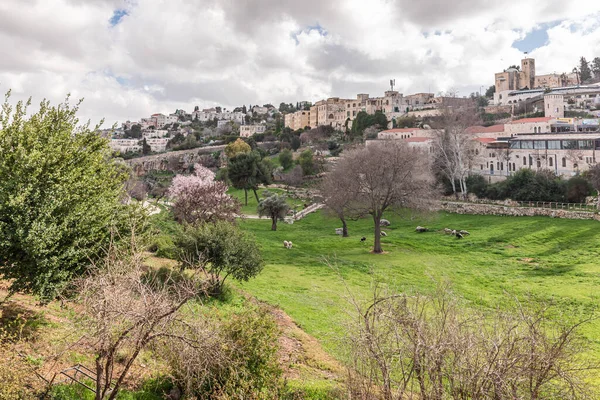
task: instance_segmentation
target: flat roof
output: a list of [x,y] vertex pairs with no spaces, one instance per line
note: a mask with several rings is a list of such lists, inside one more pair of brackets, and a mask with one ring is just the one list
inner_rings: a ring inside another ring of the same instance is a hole
[[566,133],[561,134],[544,134],[522,135],[516,136],[510,139],[514,141],[535,140],[600,140],[600,134],[595,134],[587,133],[589,134],[580,133],[574,134]]

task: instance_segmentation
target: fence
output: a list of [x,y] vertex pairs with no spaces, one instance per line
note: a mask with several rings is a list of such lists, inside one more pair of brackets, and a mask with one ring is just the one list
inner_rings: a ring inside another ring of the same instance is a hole
[[597,212],[599,208],[594,203],[594,205],[583,203],[571,203],[549,202],[535,202],[531,201],[525,202],[520,201],[515,203],[517,203],[519,207],[531,207],[551,209],[562,210],[580,211]]

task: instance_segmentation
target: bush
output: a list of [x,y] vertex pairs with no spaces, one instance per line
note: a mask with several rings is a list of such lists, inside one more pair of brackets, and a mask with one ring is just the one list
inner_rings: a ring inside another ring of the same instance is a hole
[[479,198],[485,197],[488,184],[484,176],[478,175],[470,175],[466,180],[467,187],[470,192],[474,194]]
[[286,150],[281,151],[278,157],[280,165],[281,165],[284,170],[285,171],[289,170],[293,165],[293,159],[292,152],[288,149],[284,149]]
[[212,313],[214,319],[209,330],[206,323],[196,326],[187,335],[200,346],[190,346],[183,342],[167,342],[158,351],[168,363],[177,384],[187,396],[205,399],[268,399],[279,398],[283,385],[277,358],[277,341],[279,332],[273,319],[265,308],[253,308],[231,315]]
[[571,203],[585,203],[586,197],[592,195],[594,190],[590,182],[584,178],[576,176],[568,180],[567,185],[567,201]]
[[156,256],[166,258],[172,259],[176,259],[176,248],[174,244],[173,240],[171,236],[167,234],[160,234],[155,236],[152,243],[149,247],[148,251],[155,253]]

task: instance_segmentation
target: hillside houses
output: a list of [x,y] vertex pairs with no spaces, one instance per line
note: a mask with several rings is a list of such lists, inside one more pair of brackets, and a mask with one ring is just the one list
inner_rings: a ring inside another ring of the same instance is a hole
[[[479,126],[470,127],[463,132],[475,142],[473,148],[476,153],[473,159],[472,172],[485,176],[491,181],[501,179],[523,168],[538,170],[549,170],[560,176],[571,176],[583,172],[596,163],[600,149],[600,119],[586,119],[542,117],[515,120],[505,124],[500,124],[487,127]],[[432,129],[393,129],[380,132],[377,140],[402,140],[411,146],[422,148],[431,154],[433,141],[438,132]]]
[[293,130],[302,129],[306,127],[314,128],[319,126],[328,125],[338,130],[350,129],[359,112],[365,112],[371,115],[380,112],[386,115],[388,121],[409,115],[417,110],[421,114],[436,115],[441,107],[456,107],[471,106],[474,101],[470,98],[463,98],[443,96],[438,98],[431,93],[419,93],[406,96],[394,90],[388,90],[380,97],[371,97],[367,94],[357,94],[356,99],[345,99],[334,97],[318,101],[311,108],[296,111],[285,115],[285,126]]

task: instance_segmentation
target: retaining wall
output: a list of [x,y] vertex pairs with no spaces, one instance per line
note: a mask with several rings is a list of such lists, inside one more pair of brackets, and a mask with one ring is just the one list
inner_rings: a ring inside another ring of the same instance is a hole
[[532,207],[515,207],[499,205],[452,202],[440,202],[440,209],[448,212],[460,214],[485,215],[516,216],[544,216],[554,218],[576,219],[583,220],[595,220],[600,221],[600,214],[597,212],[575,211],[561,210]]

